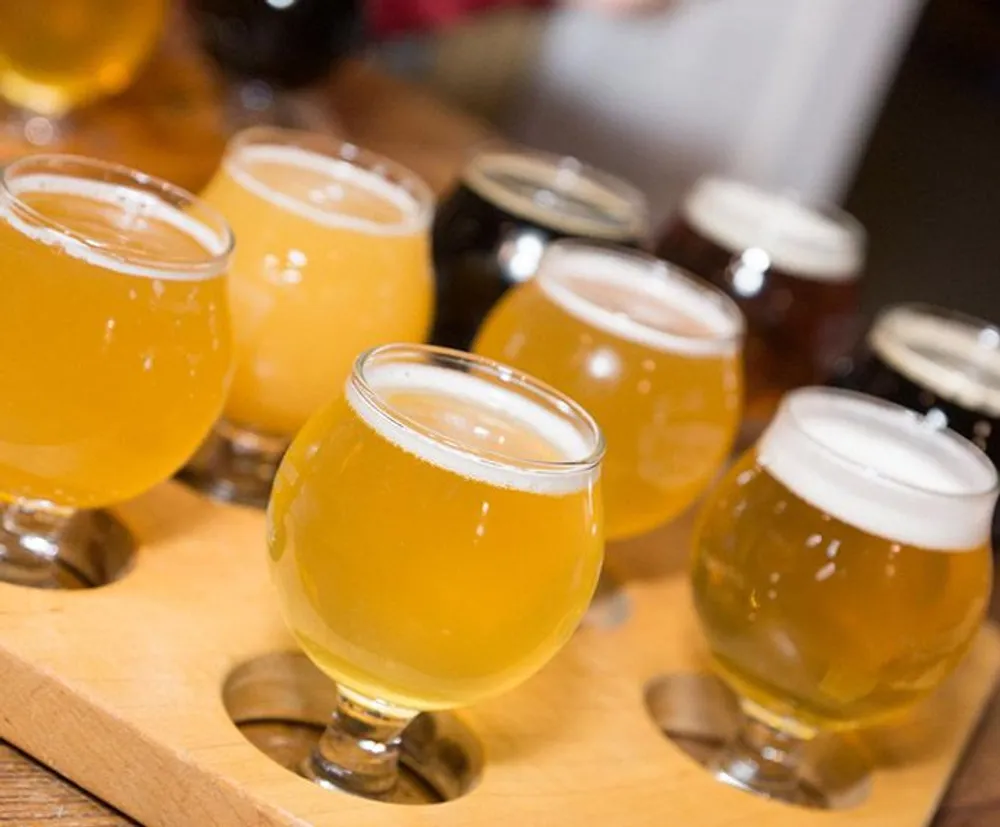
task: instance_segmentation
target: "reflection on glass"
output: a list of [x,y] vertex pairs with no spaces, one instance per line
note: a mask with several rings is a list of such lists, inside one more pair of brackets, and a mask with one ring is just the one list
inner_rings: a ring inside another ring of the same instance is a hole
[[231,244],[230,230],[220,216],[182,190],[125,168],[71,156],[29,156],[5,167],[0,180],[0,269],[4,274],[5,296],[0,305],[0,341],[12,357],[3,372],[3,401],[0,405],[0,491],[5,502],[0,540],[0,568],[5,579],[44,585],[75,510],[100,508],[131,498],[173,473],[194,450],[221,409],[230,373],[231,345],[224,276]]
[[600,569],[603,544],[598,468],[603,446],[597,426],[578,406],[545,387],[493,362],[424,346],[389,345],[360,357],[342,395],[315,414],[300,432],[282,461],[269,508],[269,542],[273,574],[288,625],[308,656],[338,683],[342,703],[305,772],[309,777],[365,795],[386,795],[396,783],[399,735],[417,712],[468,705],[514,687],[545,664],[569,637],[589,604]]
[[789,394],[758,444],[736,463],[705,505],[696,534],[693,579],[695,604],[718,672],[739,697],[745,717],[739,737],[715,761],[718,778],[760,794],[797,802],[822,803],[822,791],[810,788],[797,774],[798,746],[822,732],[836,732],[874,724],[903,713],[935,689],[964,655],[983,617],[991,585],[990,522],[998,491],[995,468],[971,443],[905,409],[863,395],[809,387]]
[[608,444],[604,481],[608,538],[617,539],[640,534],[679,515],[701,494],[728,455],[740,416],[742,319],[738,310],[723,294],[654,258],[638,252],[573,241],[551,243],[534,280],[511,291],[487,318],[474,345],[476,352],[509,363],[553,385],[585,406],[599,422]]

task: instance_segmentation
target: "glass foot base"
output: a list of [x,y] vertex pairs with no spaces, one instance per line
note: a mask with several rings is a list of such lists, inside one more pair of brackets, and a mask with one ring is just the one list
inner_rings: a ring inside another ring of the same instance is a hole
[[[227,712],[245,738],[269,758],[293,772],[341,794],[346,792],[310,770],[309,764],[339,699],[336,686],[300,653],[281,652],[262,655],[240,665],[229,675],[223,688],[223,702]],[[471,791],[481,778],[484,759],[481,746],[473,732],[458,717],[446,712],[434,712],[416,716],[402,735],[399,779],[389,792],[372,798],[396,804],[417,805],[435,804],[456,799]]]
[[118,579],[130,569],[136,546],[130,531],[113,515],[104,511],[83,511],[71,515],[60,526],[57,534],[21,533],[0,527],[0,581],[33,588],[78,590],[98,587]]
[[830,737],[814,739],[804,748],[799,772],[792,778],[775,779],[771,788],[762,780],[759,763],[749,761],[743,766],[732,763],[732,753],[728,748],[739,730],[742,718],[737,699],[721,680],[709,674],[674,673],[655,677],[645,686],[645,704],[648,713],[665,737],[722,783],[747,792],[805,808],[841,810],[860,806],[871,793],[871,768],[869,755],[857,742],[849,738]]
[[707,768],[717,780],[730,786],[752,794],[807,808],[818,809],[831,809],[831,803],[824,794],[807,780],[803,778],[796,779],[796,783],[772,788],[766,786],[747,783],[726,769],[711,766]]
[[219,501],[266,509],[278,464],[283,453],[284,445],[276,450],[270,444],[265,448],[254,440],[238,441],[229,438],[218,432],[213,432],[186,466],[177,473],[177,479]]

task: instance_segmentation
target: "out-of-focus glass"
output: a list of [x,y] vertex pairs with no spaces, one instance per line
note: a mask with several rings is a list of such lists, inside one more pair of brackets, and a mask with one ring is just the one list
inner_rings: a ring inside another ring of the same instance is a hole
[[361,356],[343,392],[310,419],[284,455],[268,511],[271,566],[286,620],[305,653],[339,685],[341,706],[305,771],[311,778],[366,795],[387,795],[396,782],[399,734],[417,712],[468,705],[516,686],[546,663],[569,637],[585,611],[597,582],[604,546],[598,469],[603,446],[596,424],[578,405],[510,368],[457,352],[423,346],[389,345]]
[[336,129],[329,93],[324,84],[333,69],[362,39],[363,11],[361,0],[187,0],[196,30],[207,52],[222,72],[226,81],[225,112],[232,131],[255,125],[270,125],[328,131]]
[[704,491],[730,451],[740,418],[742,319],[737,307],[718,290],[653,257],[639,252],[575,241],[558,241],[549,246],[534,280],[508,293],[487,318],[474,345],[476,352],[509,363],[549,383],[582,404],[599,422],[609,447],[603,468],[608,538],[619,539],[640,534],[679,515]]
[[347,378],[359,352],[387,341],[422,342],[429,328],[433,291],[427,233],[434,200],[428,188],[416,175],[387,159],[347,143],[311,133],[260,127],[242,133],[232,140],[219,170],[203,197],[228,218],[239,240],[228,279],[235,337],[235,375],[216,440],[185,474],[189,480],[221,498],[264,506],[278,459],[293,435]]
[[758,431],[773,414],[783,393],[793,388],[826,381],[837,360],[849,351],[858,335],[858,283],[864,266],[866,237],[863,227],[851,216],[833,206],[808,202],[727,178],[711,177],[700,180],[685,197],[678,212],[659,241],[656,253],[717,285],[735,300],[747,319],[746,364],[746,419],[751,431]]
[[19,0],[4,4],[0,30],[0,96],[26,113],[57,117],[101,97],[120,91],[129,84],[155,44],[161,30],[168,0]]
[[491,148],[478,152],[467,165],[456,188],[438,209],[433,228],[433,249],[437,287],[437,301],[432,343],[462,349],[470,348],[477,331],[490,309],[510,287],[522,283],[533,277],[549,240],[573,237],[637,246],[647,239],[647,204],[641,193],[625,181],[588,166],[575,159],[525,149]]
[[809,788],[797,774],[797,745],[819,734],[863,727],[899,716],[933,691],[960,661],[982,620],[991,588],[990,522],[997,495],[997,474],[987,457],[965,439],[910,410],[863,395],[834,389],[806,388],[789,394],[758,444],[739,460],[713,492],[702,513],[695,538],[693,582],[695,604],[718,673],[739,696],[746,720],[739,736],[714,765],[721,780],[769,796],[800,802],[822,800],[822,791]]
[[191,455],[220,412],[230,376],[231,342],[224,274],[233,239],[222,216],[179,188],[122,167],[70,156],[28,156],[5,167],[0,182],[0,269],[4,274],[5,297],[0,306],[0,341],[12,356],[3,373],[3,400],[0,404],[0,495],[6,503],[0,557],[6,579],[43,577],[73,510],[100,508],[131,498],[173,473]]

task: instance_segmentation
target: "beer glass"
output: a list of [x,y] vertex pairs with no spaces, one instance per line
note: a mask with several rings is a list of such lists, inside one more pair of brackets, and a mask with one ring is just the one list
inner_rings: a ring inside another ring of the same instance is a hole
[[129,499],[171,475],[193,452],[221,410],[230,375],[231,345],[224,275],[233,239],[223,218],[202,202],[176,187],[127,168],[73,156],[27,156],[6,166],[0,176],[0,268],[5,296],[0,305],[0,343],[10,358],[6,361],[0,417],[0,498],[3,502],[0,536],[0,578],[30,585],[59,585],[55,562],[75,542],[86,542],[87,509],[98,509]]
[[281,452],[308,417],[345,381],[358,352],[388,341],[423,341],[430,323],[433,284],[430,269],[427,229],[434,203],[429,189],[416,175],[383,157],[321,135],[274,128],[254,128],[233,138],[218,172],[203,194],[205,199],[228,218],[240,240],[228,278],[235,337],[235,376],[217,434],[184,473],[184,478],[218,498],[264,507]]
[[608,452],[604,467],[604,490],[608,538],[621,539],[641,534],[679,515],[704,491],[730,451],[740,417],[742,318],[734,303],[718,290],[649,255],[636,251],[571,240],[554,242],[548,248],[534,280],[508,293],[487,318],[474,345],[476,352],[509,363],[553,385],[582,404],[598,420],[607,441]]
[[677,215],[668,226],[657,247],[657,254],[716,284],[734,299],[747,318],[746,365],[746,419],[750,430],[758,432],[774,412],[783,393],[792,388],[825,381],[838,358],[846,354],[854,343],[858,332],[858,283],[865,259],[865,229],[852,217],[836,207],[806,202],[786,194],[770,192],[728,178],[710,177],[698,181],[684,199]]
[[982,620],[991,587],[990,521],[997,496],[997,473],[987,457],[964,438],[905,408],[853,392],[823,388],[804,388],[788,394],[757,445],[739,460],[709,497],[694,537],[693,599],[717,672],[738,696],[745,717],[738,737],[718,757],[713,767],[720,780],[756,793],[795,802],[822,803],[822,791],[811,787],[798,776],[798,746],[819,733],[845,731],[892,719],[930,694],[961,660]]
[[525,149],[488,147],[474,155],[463,172],[460,183],[438,210],[433,227],[433,252],[437,285],[437,301],[432,343],[468,350],[483,319],[507,289],[533,277],[547,243],[555,238],[576,237],[636,246],[646,240],[648,219],[645,197],[630,184],[573,159]]
[[510,689],[542,667],[568,639],[587,608],[599,574],[603,545],[599,473],[603,444],[597,424],[577,404],[531,378],[492,361],[426,345],[386,345],[360,356],[341,394],[314,415],[296,437],[281,464],[268,511],[271,568],[286,621],[305,653],[338,684],[341,703],[305,769],[308,778],[367,796],[385,795],[396,785],[400,734],[419,711],[466,706]]
[[323,85],[334,65],[361,41],[363,17],[361,0],[186,0],[204,49],[220,69],[226,81],[225,111],[231,131],[256,125],[270,125],[326,131],[333,131],[335,122],[329,109],[329,97]]
[[168,0],[26,0],[5,3],[0,31],[0,95],[16,109],[8,123],[17,127],[30,143],[42,144],[55,141],[62,118],[75,109],[102,97],[119,92],[131,82],[141,64],[152,50],[162,27]]
[[[923,304],[903,304],[888,308],[878,315],[863,342],[850,357],[840,361],[831,381],[831,385],[861,391],[899,404],[939,420],[977,445],[1000,468],[1000,328],[990,322],[950,310]],[[994,538],[1000,537],[1000,518],[994,520]]]

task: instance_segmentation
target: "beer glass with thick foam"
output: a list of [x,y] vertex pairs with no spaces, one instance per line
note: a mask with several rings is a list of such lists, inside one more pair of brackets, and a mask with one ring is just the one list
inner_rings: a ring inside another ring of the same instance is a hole
[[738,695],[745,718],[739,735],[713,765],[720,780],[758,793],[792,801],[822,803],[822,791],[809,786],[798,776],[798,746],[819,734],[869,726],[903,714],[933,691],[962,659],[982,620],[991,588],[990,525],[997,494],[997,473],[987,457],[971,443],[934,420],[869,396],[833,389],[807,388],[789,393],[757,445],[735,464],[705,505],[695,537],[693,587],[695,604],[717,672]]
[[364,795],[387,795],[397,782],[399,735],[417,712],[470,705],[514,687],[544,665],[568,639],[587,608],[598,578],[604,542],[598,471],[604,445],[597,425],[581,407],[545,385],[498,363],[454,351],[418,345],[388,345],[360,356],[340,395],[313,415],[286,452],[276,479],[268,513],[271,568],[286,621],[305,653],[339,685],[341,705],[304,771],[309,777]]
[[826,381],[836,362],[852,348],[858,333],[858,284],[864,264],[866,239],[863,227],[851,216],[833,206],[807,202],[790,195],[767,191],[732,179],[711,176],[698,181],[683,200],[679,212],[666,229],[656,253],[721,287],[738,305],[747,319],[746,364],[746,418],[749,433],[756,434],[773,414],[783,393],[793,388]]
[[168,0],[28,0],[4,3],[0,33],[0,95],[23,115],[28,138],[34,143],[45,142],[54,136],[44,131],[56,125],[53,121],[98,98],[121,91],[131,82],[138,69],[153,48],[162,27]]
[[33,585],[88,585],[61,565],[88,543],[85,509],[99,509],[131,498],[171,475],[194,451],[221,410],[230,377],[231,343],[224,275],[232,243],[230,230],[221,215],[181,189],[123,167],[71,156],[28,156],[6,166],[0,177],[0,271],[5,293],[0,306],[0,343],[10,356],[3,371],[3,397],[0,403],[0,498],[4,502],[0,535],[0,578]]
[[429,189],[417,176],[386,158],[318,134],[259,127],[243,132],[233,140],[216,175],[203,197],[228,218],[239,240],[228,279],[235,340],[235,375],[217,435],[184,474],[190,482],[220,498],[264,507],[281,452],[304,422],[343,385],[359,352],[389,341],[423,342],[429,329],[433,289],[429,258],[428,225],[434,203]]
[[599,422],[609,447],[604,465],[604,490],[608,538],[617,539],[638,535],[676,517],[703,492],[728,455],[740,420],[742,317],[733,303],[720,291],[651,256],[635,251],[576,241],[558,241],[549,246],[534,280],[510,292],[488,317],[474,345],[478,353],[509,363],[553,385],[583,405]]
[[560,238],[575,237],[636,247],[647,240],[648,228],[647,204],[643,195],[626,181],[586,165],[574,158],[525,149],[493,146],[476,153],[463,171],[459,184],[437,211],[432,234],[437,296],[432,343],[469,350],[482,322],[505,291],[532,278],[548,242]]

